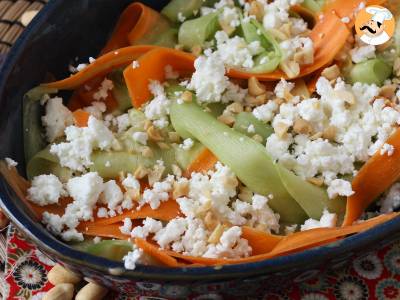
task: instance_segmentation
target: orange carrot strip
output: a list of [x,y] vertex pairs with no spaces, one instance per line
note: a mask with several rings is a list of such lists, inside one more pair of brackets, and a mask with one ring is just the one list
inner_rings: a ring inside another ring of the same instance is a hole
[[347,199],[347,205],[343,226],[350,225],[359,218],[364,211],[375,199],[392,185],[400,176],[400,127],[388,139],[386,143],[391,144],[396,149],[391,156],[386,155],[381,155],[379,150],[363,165],[353,180],[352,184],[352,188],[355,193]]
[[79,109],[73,112],[74,123],[76,127],[87,127],[90,114],[83,110]]
[[181,215],[179,206],[175,200],[169,200],[165,202],[162,202],[158,208],[154,210],[148,205],[143,206],[140,210],[133,209],[128,211],[126,211],[121,214],[114,217],[106,218],[95,218],[95,221],[91,222],[85,222],[85,224],[89,224],[104,225],[113,224],[122,221],[126,218],[135,219],[144,219],[148,217],[163,221],[169,221]]
[[332,228],[320,228],[292,234],[283,238],[270,253],[269,252],[244,258],[236,259],[219,259],[188,256],[169,250],[160,250],[171,256],[193,263],[205,265],[218,265],[235,264],[252,262],[256,262],[275,257],[300,251],[328,243],[338,238],[342,238],[350,234],[353,234],[365,231],[390,220],[398,216],[400,213],[390,213],[392,214],[381,215],[361,223],[346,227]]
[[69,90],[77,88],[83,85],[89,80],[94,78],[98,76],[103,76],[105,75],[114,69],[131,63],[131,62],[150,50],[155,48],[155,46],[145,46],[133,46],[122,48],[117,51],[110,52],[102,56],[101,56],[82,70],[75,74],[69,77],[62,80],[49,83],[42,84],[43,87],[49,88],[64,89]]
[[164,251],[160,249],[156,246],[150,243],[143,239],[137,238],[136,237],[135,242],[136,246],[140,248],[148,255],[154,258],[167,266],[172,267],[177,267],[180,265],[177,260],[173,257],[169,255]]
[[146,53],[138,59],[139,66],[135,68],[128,66],[124,71],[124,77],[126,82],[133,106],[138,108],[150,99],[151,95],[149,88],[149,84],[151,80],[155,80],[163,82],[165,79],[165,68],[168,64],[176,71],[185,73],[194,71],[194,56],[190,54],[172,49],[159,47]]
[[98,226],[93,224],[83,225],[82,226],[82,222],[78,227],[77,230],[85,235],[90,236],[97,236],[101,237],[114,238],[122,240],[126,240],[130,238],[130,236],[122,234],[119,228],[122,225],[118,224],[110,224],[106,226]]
[[242,238],[246,239],[249,243],[252,249],[252,255],[255,255],[267,253],[271,251],[283,238],[282,236],[275,235],[264,232],[247,226],[242,226]]
[[392,213],[390,214],[384,214],[357,224],[355,224],[348,226],[332,228],[318,228],[295,233],[287,236],[271,251],[271,254],[285,254],[300,250],[308,249],[315,246],[324,244],[338,238],[365,231],[375,226],[390,220],[399,215],[396,213]]
[[213,155],[213,154],[210,150],[206,149],[204,149],[204,150],[200,152],[198,156],[192,161],[185,171],[185,172],[184,176],[189,177],[194,172],[204,172],[213,169],[215,165],[218,161],[217,157]]
[[121,15],[109,40],[101,53],[102,54],[124,47],[134,44],[148,33],[153,30],[155,25],[159,22],[162,17],[158,12],[147,6],[139,2],[135,2],[128,6]]

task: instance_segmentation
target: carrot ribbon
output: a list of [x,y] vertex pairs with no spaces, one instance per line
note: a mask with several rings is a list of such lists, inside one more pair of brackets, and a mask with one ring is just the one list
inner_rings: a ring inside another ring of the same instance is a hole
[[394,153],[389,157],[387,154],[381,155],[379,150],[364,164],[355,177],[352,182],[352,187],[354,194],[347,199],[347,203],[346,212],[343,225],[351,225],[354,221],[358,219],[365,210],[375,199],[392,185],[400,176],[400,129],[397,129],[394,134],[390,136],[386,142],[394,147],[395,149]]

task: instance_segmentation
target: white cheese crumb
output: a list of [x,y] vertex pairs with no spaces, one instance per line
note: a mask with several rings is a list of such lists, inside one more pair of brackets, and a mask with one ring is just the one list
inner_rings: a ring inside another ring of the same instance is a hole
[[392,156],[395,150],[394,146],[390,144],[386,143],[384,143],[380,151],[380,155],[384,155],[387,154],[388,156]]
[[111,180],[106,182],[103,184],[103,190],[101,194],[98,202],[102,204],[106,204],[109,209],[112,210],[116,209],[117,206],[120,205],[123,200],[123,194],[120,188],[116,182],[115,180]]
[[49,175],[41,175],[34,177],[31,183],[31,187],[28,190],[28,199],[38,205],[41,206],[58,203],[59,197],[67,195],[62,183],[60,181],[55,175],[51,174]]
[[111,162],[110,161],[106,161],[105,163],[105,167],[111,167]]
[[123,258],[124,263],[124,267],[129,270],[133,270],[136,268],[136,264],[142,260],[140,259],[143,259],[144,254],[142,249],[137,248],[132,251],[128,252]]
[[179,12],[177,15],[177,18],[179,22],[183,23],[186,19],[186,17],[181,13],[183,12]]
[[385,196],[381,199],[380,203],[379,203],[381,207],[380,210],[381,213],[389,213],[394,211],[394,210],[399,208],[400,204],[400,183],[396,181],[390,188],[387,192]]
[[169,176],[163,181],[154,183],[153,187],[150,189],[145,189],[143,193],[142,198],[140,201],[140,206],[144,205],[145,204],[149,204],[152,209],[157,209],[160,205],[161,202],[166,201],[169,199],[169,194],[172,190],[173,184],[174,179],[173,176]]
[[301,231],[318,228],[335,227],[336,225],[337,220],[337,216],[335,213],[331,213],[326,209],[324,209],[323,213],[320,220],[309,219],[305,221],[305,222],[301,227]]
[[149,234],[154,234],[161,230],[163,226],[161,222],[151,218],[147,217],[143,222],[143,224],[144,225],[135,227],[130,233],[131,237],[138,238],[146,239],[147,238]]
[[182,144],[179,145],[180,148],[186,151],[190,150],[193,147],[194,143],[192,139],[190,138],[185,139],[182,143]]
[[106,208],[102,207],[100,207],[97,212],[97,217],[100,218],[107,218],[108,216],[108,212]]
[[350,54],[353,62],[356,63],[360,63],[372,58],[374,58],[376,57],[375,50],[375,46],[373,45],[363,45],[365,46],[356,47],[350,50]]
[[104,100],[107,98],[108,94],[108,92],[112,90],[114,87],[114,85],[112,81],[106,78],[102,81],[101,85],[98,90],[93,95],[93,99],[98,100],[96,101]]
[[8,157],[5,158],[5,159],[8,169],[10,169],[17,166],[18,164],[17,162],[12,159]]
[[51,98],[47,100],[46,109],[46,114],[42,118],[42,122],[45,128],[46,132],[46,137],[49,142],[53,142],[57,138],[64,136],[64,131],[66,127],[72,125],[74,121],[73,119],[72,112],[66,107],[63,104],[62,98],[58,97],[54,97],[56,98]]
[[73,170],[82,171],[92,164],[90,157],[93,150],[99,148],[102,150],[109,150],[115,138],[112,133],[101,120],[99,120],[92,116],[89,116],[88,127],[81,128],[74,126],[70,126],[65,129],[66,138],[67,142],[51,145],[50,152],[58,157],[61,166],[67,167]]
[[252,113],[257,119],[266,123],[271,121],[273,118],[275,113],[278,109],[278,105],[273,101],[268,101],[267,103],[259,106],[254,109]]
[[119,227],[120,230],[122,234],[129,235],[130,235],[132,228],[132,220],[129,218],[125,218],[123,221],[123,225]]
[[132,63],[132,68],[135,69],[140,67],[140,63],[136,60],[135,59]]
[[167,126],[169,122],[168,121],[169,110],[171,102],[167,97],[165,93],[164,88],[159,81],[150,80],[149,88],[154,97],[146,106],[144,109],[144,111],[146,118],[153,121],[153,123],[156,127],[163,128]]
[[329,185],[327,190],[329,198],[333,199],[338,196],[344,196],[348,197],[354,194],[354,192],[352,189],[351,183],[345,180],[341,179],[334,179]]
[[148,134],[145,132],[134,132],[132,135],[133,140],[143,145],[147,145],[148,138]]
[[214,55],[207,51],[205,51],[205,55],[199,56],[195,61],[194,65],[195,67],[195,71],[192,76],[190,83],[188,84],[188,88],[194,90],[198,98],[199,102],[204,102],[209,103],[216,102],[220,102],[222,97],[223,92],[227,89],[229,80],[225,75],[225,67],[223,62],[218,55]]
[[126,113],[116,117],[116,118],[118,129],[118,133],[124,132],[126,130],[131,126],[129,115]]
[[95,236],[93,239],[93,243],[96,244],[100,243],[102,240],[102,238],[98,236]]
[[247,129],[247,132],[250,133],[255,133],[255,128],[253,124],[250,124]]

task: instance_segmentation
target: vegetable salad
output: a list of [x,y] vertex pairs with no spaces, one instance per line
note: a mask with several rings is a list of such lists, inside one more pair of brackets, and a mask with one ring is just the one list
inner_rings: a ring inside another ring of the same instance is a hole
[[[358,11],[380,1],[304,0],[245,1],[219,0],[173,0],[159,12],[138,2],[130,4],[121,15],[107,43],[98,56],[78,65],[69,65],[70,76],[62,80],[43,84],[29,91],[25,96],[23,114],[27,180],[16,173],[16,163],[8,157],[0,166],[0,170],[37,219],[53,234],[77,249],[114,260],[123,260],[126,269],[134,269],[138,263],[174,267],[234,264],[262,260],[300,251],[367,230],[396,217],[400,192],[400,129],[399,83],[400,67],[398,31],[387,43],[377,46],[364,44],[354,32],[354,19]],[[72,92],[67,97],[58,93],[66,90]],[[397,17],[391,3],[387,3]]]

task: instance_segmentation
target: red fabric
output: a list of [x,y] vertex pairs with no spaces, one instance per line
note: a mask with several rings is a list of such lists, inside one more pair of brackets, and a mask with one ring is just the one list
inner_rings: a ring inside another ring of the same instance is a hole
[[[290,299],[313,300],[340,299],[400,299],[400,241],[399,243],[385,247],[376,252],[370,253],[350,264],[345,261],[338,271],[333,271],[327,274],[318,274],[315,278],[315,274],[311,270],[301,275],[303,279],[314,278],[301,282],[279,288],[275,291],[263,296],[263,299]],[[18,234],[15,230],[11,229],[8,235],[8,259],[6,267],[5,285],[6,299],[29,299],[38,300],[42,298],[45,292],[53,286],[46,279],[46,274],[54,264],[31,244]],[[111,298],[118,299],[130,299],[117,295],[112,295]],[[131,299],[141,299],[137,296]],[[293,281],[300,281],[300,277]]]

